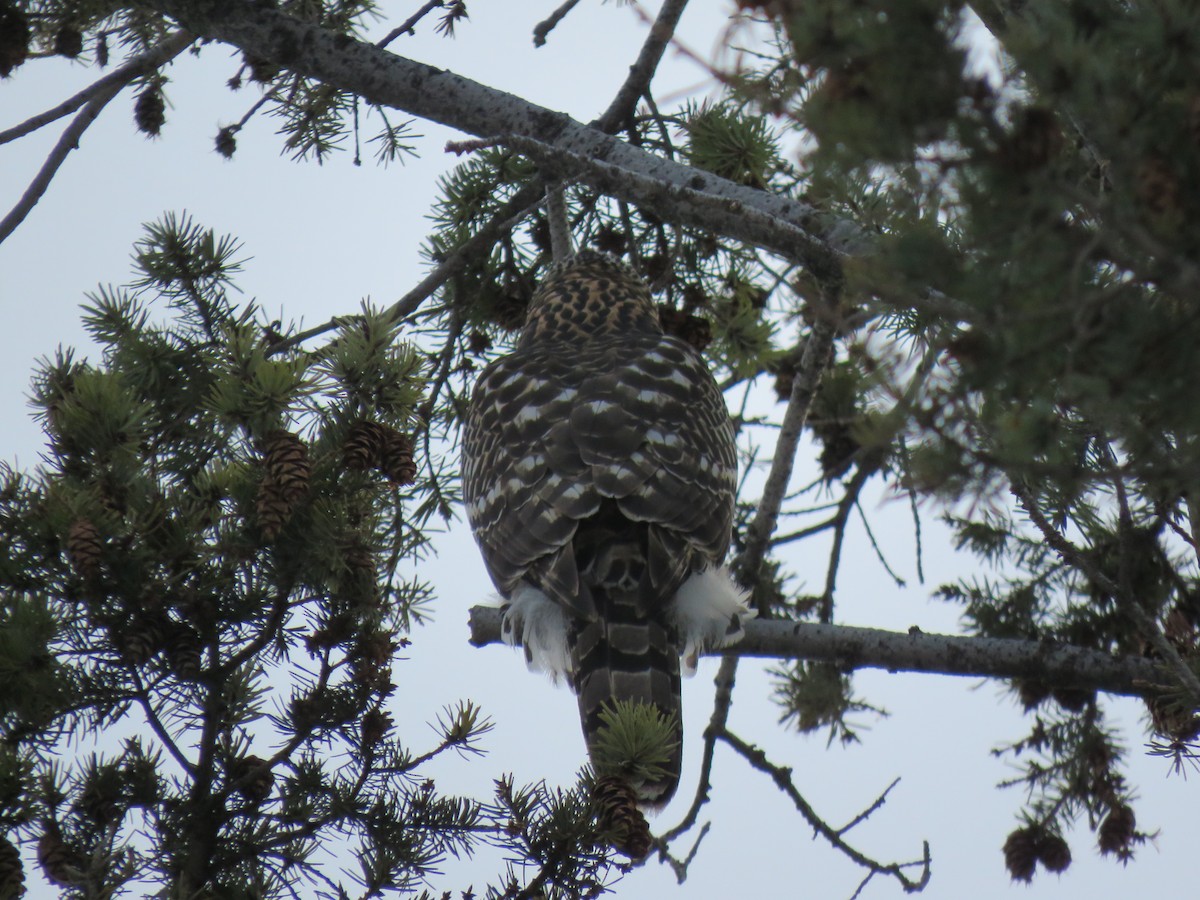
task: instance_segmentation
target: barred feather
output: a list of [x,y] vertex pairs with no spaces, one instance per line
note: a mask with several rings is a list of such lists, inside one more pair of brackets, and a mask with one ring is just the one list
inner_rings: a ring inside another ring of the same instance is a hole
[[[649,703],[681,722],[679,675],[680,635],[703,620],[702,636],[688,645],[690,657],[718,631],[723,639],[733,633],[728,602],[710,615],[671,614],[679,589],[723,561],[731,536],[736,461],[732,429],[722,396],[703,361],[691,346],[663,333],[647,288],[627,267],[609,256],[584,252],[551,272],[531,301],[527,323],[514,351],[484,369],[473,392],[464,434],[463,477],[468,516],[492,580],[513,605],[505,619],[533,662],[550,632],[531,627],[531,590],[562,610],[571,671],[587,744],[594,746],[600,707],[619,698]],[[664,803],[676,788],[679,758],[666,781],[638,788],[644,803]],[[736,588],[714,592],[702,576],[703,589],[684,590],[683,595],[735,597]]]

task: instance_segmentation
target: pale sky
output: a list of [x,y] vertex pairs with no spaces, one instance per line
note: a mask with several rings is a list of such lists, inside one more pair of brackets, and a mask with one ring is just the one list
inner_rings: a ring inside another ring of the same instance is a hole
[[[170,69],[168,120],[161,140],[146,140],[132,125],[132,96],[122,94],[87,133],[33,213],[0,248],[0,299],[11,318],[0,334],[4,377],[2,458],[28,467],[37,461],[43,442],[26,402],[34,360],[68,344],[88,356],[77,306],[96,284],[128,281],[130,252],[143,224],[167,211],[190,212],[198,223],[239,237],[249,260],[238,285],[272,315],[313,324],[356,309],[364,296],[386,305],[405,293],[425,271],[419,255],[438,174],[456,162],[441,149],[457,133],[419,121],[418,159],[386,170],[341,153],[322,167],[281,158],[272,120],[262,117],[240,135],[233,162],[212,152],[216,128],[238,119],[258,95],[253,85],[234,95],[223,84],[237,66],[224,46],[205,46],[199,59],[186,55]],[[1023,797],[993,786],[1015,772],[989,751],[1026,733],[1028,725],[1000,685],[964,679],[866,672],[856,676],[857,694],[892,713],[882,721],[862,717],[862,744],[846,749],[780,729],[762,663],[742,663],[729,727],[793,770],[798,788],[832,825],[848,822],[900,775],[888,803],[851,834],[856,847],[883,861],[917,859],[924,839],[931,843],[933,876],[926,899],[1178,897],[1191,880],[1197,781],[1168,776],[1164,761],[1143,756],[1140,706],[1127,700],[1107,707],[1131,724],[1129,779],[1139,787],[1138,825],[1162,833],[1129,868],[1098,857],[1086,827],[1068,835],[1075,862],[1063,877],[1040,873],[1030,887],[1010,884],[1000,851]],[[573,696],[525,670],[520,655],[499,646],[477,650],[467,644],[466,611],[492,591],[469,535],[461,522],[434,543],[441,554],[420,567],[439,593],[433,625],[415,631],[404,661],[396,663],[392,713],[407,739],[420,750],[427,723],[446,705],[470,696],[497,722],[482,759],[445,758],[434,772],[441,789],[488,797],[493,778],[510,771],[521,782],[569,783],[585,758]],[[646,29],[630,7],[585,0],[537,50],[530,29],[558,3],[475,3],[454,41],[430,33],[395,41],[392,49],[588,121],[604,110],[641,45]],[[683,885],[653,859],[619,883],[616,896],[629,899],[771,896],[837,900],[851,896],[862,872],[814,836],[768,779],[719,746],[711,801],[700,814],[713,825]],[[956,631],[956,611],[931,598],[937,585],[972,570],[973,558],[957,557],[928,509],[923,524],[926,583],[918,585],[908,505],[874,498],[864,503],[892,564],[910,586],[898,590],[876,560],[859,523],[850,528],[838,590],[839,622],[897,630]],[[0,130],[60,101],[95,78],[95,71],[58,59],[33,61],[0,86]],[[716,664],[709,659],[685,686],[685,771],[678,798],[651,823],[660,831],[675,825],[692,797]],[[14,203],[62,129],[62,122],[0,150],[0,216]],[[717,53],[730,5],[695,2],[684,16],[680,38],[702,57]],[[828,552],[827,536],[786,547],[786,567],[805,575],[800,591],[820,590]],[[436,889],[479,888],[502,869],[494,855],[446,863]],[[671,53],[654,85],[658,98],[709,85],[702,69]],[[903,895],[895,881],[877,877],[860,896],[877,900]],[[812,479],[817,450],[804,446],[793,488]],[[382,3],[396,24],[418,4]],[[34,881],[29,897],[54,896]]]

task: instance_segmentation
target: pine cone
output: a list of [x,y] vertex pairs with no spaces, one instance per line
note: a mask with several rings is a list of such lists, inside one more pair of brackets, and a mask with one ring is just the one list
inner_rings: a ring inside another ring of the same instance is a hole
[[509,290],[502,294],[494,303],[491,318],[498,326],[507,331],[517,331],[524,327],[527,316],[529,298],[514,290]]
[[1015,830],[1008,837],[1003,848],[1006,866],[1013,880],[1027,882],[1032,881],[1039,855],[1040,843],[1039,830],[1033,826]]
[[37,847],[38,862],[49,881],[60,886],[70,886],[78,882],[80,873],[76,854],[64,844],[59,827],[56,822],[48,821]]
[[27,17],[22,10],[9,2],[1,2],[0,7],[0,77],[7,78],[15,68],[19,67],[26,60],[29,50],[30,36]]
[[308,491],[311,474],[311,467],[306,446],[300,438],[285,430],[280,429],[269,432],[262,444],[267,479],[277,486],[279,495],[289,504],[293,504]]
[[371,710],[364,715],[361,725],[361,744],[364,749],[372,748],[380,742],[392,727],[393,723],[391,715],[377,708]]
[[153,623],[137,622],[130,626],[129,630],[114,635],[114,642],[123,659],[132,665],[141,666],[148,662],[162,646],[163,636],[161,629]]
[[787,359],[780,359],[768,366],[768,372],[775,375],[774,387],[777,398],[781,402],[787,402],[791,397],[797,372],[795,364]]
[[1179,179],[1171,165],[1161,156],[1152,156],[1143,160],[1139,166],[1136,175],[1136,193],[1138,201],[1156,218],[1173,218],[1180,212],[1180,186]]
[[1127,858],[1130,853],[1130,846],[1136,835],[1136,820],[1132,808],[1122,803],[1113,807],[1099,829],[1098,836],[1098,845],[1102,854],[1115,854],[1120,858]]
[[290,517],[293,505],[283,497],[279,486],[269,479],[264,479],[259,488],[256,500],[257,522],[266,540],[274,540]]
[[1061,836],[1054,834],[1046,834],[1040,843],[1038,851],[1039,857],[1046,870],[1055,873],[1061,873],[1069,867],[1072,861],[1071,853],[1068,844]]
[[214,142],[216,151],[222,156],[227,159],[232,158],[236,151],[237,145],[236,136],[236,129],[232,126],[220,128]]
[[387,634],[379,633],[360,638],[348,654],[348,658],[355,681],[370,690],[386,692],[391,685],[391,661],[396,645]]
[[342,445],[342,455],[343,463],[348,469],[363,471],[379,466],[386,435],[385,426],[369,421],[360,421],[351,427]]
[[674,309],[664,304],[658,306],[659,321],[665,333],[679,338],[701,352],[712,343],[712,332],[710,323],[704,318],[690,314],[684,311]]
[[167,650],[167,656],[171,669],[181,681],[199,682],[203,674],[203,662],[199,637],[185,626],[180,628],[178,633],[173,635]]
[[471,353],[475,355],[479,355],[485,352],[493,346],[491,338],[487,335],[479,331],[472,331],[468,337],[468,348]]
[[413,446],[410,439],[396,430],[387,428],[381,454],[380,469],[389,480],[398,485],[409,485],[415,481],[416,469],[413,457]]
[[266,59],[248,54],[244,54],[245,63],[249,69],[250,79],[263,84],[271,83],[280,73],[280,66]]
[[592,239],[593,245],[601,252],[619,256],[625,251],[627,244],[627,238],[624,231],[612,225],[603,225]]
[[275,775],[262,758],[255,755],[250,755],[235,761],[230,774],[235,781],[240,782],[236,790],[252,802],[260,804],[270,797],[275,781]]
[[74,521],[69,527],[66,542],[67,551],[76,573],[82,578],[88,581],[94,580],[99,573],[103,544],[99,531],[88,518],[81,518]]
[[628,781],[618,776],[607,776],[597,780],[593,788],[592,798],[596,808],[597,826],[600,833],[613,848],[635,861],[643,859],[649,852],[652,842],[649,826],[637,803],[636,793]]
[[76,805],[79,811],[96,823],[105,825],[117,822],[123,817],[120,776],[116,771],[102,769],[91,776],[80,793]]
[[78,57],[83,48],[83,37],[80,31],[72,26],[63,26],[56,32],[54,40],[53,51],[56,55],[72,58]]
[[149,84],[136,97],[134,112],[135,121],[139,130],[150,136],[158,136],[165,121],[165,101],[160,84]]
[[24,884],[25,878],[19,851],[7,837],[0,837],[0,900],[16,900],[24,895],[26,890]]
[[1064,138],[1052,111],[1039,107],[1031,107],[1019,111],[1014,131],[1001,152],[1002,160],[1014,171],[1024,173],[1043,167],[1061,152]]
[[369,546],[359,540],[355,539],[346,546],[343,552],[343,560],[348,569],[354,572],[369,573],[373,575],[376,569],[376,563],[374,555]]

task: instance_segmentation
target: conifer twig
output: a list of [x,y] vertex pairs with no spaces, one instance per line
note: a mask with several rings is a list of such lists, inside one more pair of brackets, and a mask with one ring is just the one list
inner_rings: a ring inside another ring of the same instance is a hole
[[193,40],[192,36],[184,32],[176,32],[155,47],[131,61],[58,107],[6,132],[5,136],[19,137],[21,130],[36,120],[49,116],[39,127],[59,117],[71,110],[63,108],[86,96],[79,113],[66,128],[21,197],[0,223],[0,244],[24,221],[42,197],[69,153],[78,147],[79,140],[109,102],[137,77],[162,65],[186,48]]
[[666,0],[653,23],[637,59],[631,67],[628,76],[606,110],[593,124],[605,132],[614,133],[633,112],[638,101],[647,91],[667,46],[671,40],[688,0]]
[[1086,552],[1077,547],[1051,524],[1042,513],[1028,488],[1014,483],[1011,489],[1032,522],[1047,542],[1065,562],[1077,568],[1105,592],[1121,600],[1121,608],[1135,622],[1142,633],[1152,644],[1189,694],[1193,705],[1200,707],[1200,680],[1179,654],[1154,620],[1133,597],[1099,568]]
[[[778,766],[771,762],[762,750],[744,741],[728,730],[723,730],[717,737],[733,749],[757,770],[766,773],[790,800],[808,824],[836,849],[857,864],[875,874],[890,875],[898,880],[906,892],[919,892],[926,886],[931,875],[931,861],[929,843],[924,841],[922,859],[912,863],[881,863],[867,856],[846,841],[843,836],[844,832],[864,818],[862,813],[847,828],[835,829],[823,820],[796,787],[789,768]],[[921,876],[914,880],[904,874],[903,867],[917,865],[921,867]],[[882,800],[875,800],[866,815],[878,807]]]
[[183,32],[176,32],[151,49],[135,57],[59,104],[29,118],[15,126],[0,132],[0,145],[16,140],[70,114],[117,84],[123,87],[136,77],[167,62],[191,43],[191,36]]
[[558,24],[564,18],[570,13],[580,0],[566,0],[545,19],[537,24],[533,30],[533,42],[535,47],[545,46],[547,36]]

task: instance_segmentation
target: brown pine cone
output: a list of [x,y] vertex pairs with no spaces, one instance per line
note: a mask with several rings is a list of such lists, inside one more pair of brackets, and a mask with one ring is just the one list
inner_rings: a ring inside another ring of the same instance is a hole
[[48,880],[57,885],[66,887],[78,883],[81,872],[77,855],[64,844],[58,824],[51,820],[46,823],[44,832],[38,842],[37,851],[38,862]]
[[176,634],[172,635],[167,651],[167,657],[172,671],[181,681],[198,682],[203,675],[203,661],[200,638],[186,626],[181,626]]
[[398,485],[409,485],[415,481],[416,468],[413,456],[413,446],[410,439],[396,430],[388,428],[381,454],[380,469],[389,480]]
[[1115,854],[1120,858],[1126,858],[1130,852],[1130,847],[1136,836],[1136,818],[1133,810],[1127,804],[1117,804],[1111,810],[1101,825],[1098,834],[1098,845],[1102,854]]
[[0,4],[0,77],[7,78],[13,69],[23,64],[29,54],[30,34],[26,14],[15,4]]
[[361,421],[351,427],[342,445],[342,457],[344,465],[349,469],[360,471],[378,467],[380,463],[387,430],[377,422]]
[[277,486],[279,495],[291,505],[307,492],[311,475],[311,467],[306,446],[299,437],[283,429],[278,429],[269,433],[262,444],[267,479]]
[[636,793],[626,779],[617,776],[607,776],[597,780],[593,788],[592,797],[596,807],[597,825],[599,831],[613,848],[634,860],[642,860],[649,852],[652,842],[648,824],[637,804]]
[[278,485],[269,479],[264,479],[259,488],[256,500],[257,522],[267,540],[274,540],[278,535],[291,515],[292,505],[283,495]]
[[1181,204],[1181,189],[1179,179],[1174,169],[1166,159],[1160,156],[1149,156],[1141,161],[1137,169],[1135,189],[1138,201],[1154,218],[1173,218],[1179,213]]
[[139,130],[150,136],[158,136],[165,121],[165,100],[160,86],[153,84],[144,88],[136,97],[134,112],[135,121]]
[[380,742],[392,727],[393,723],[391,715],[377,708],[369,711],[364,715],[361,725],[361,742],[364,749],[372,748]]
[[260,804],[270,797],[275,781],[275,775],[262,758],[255,755],[250,755],[234,761],[230,774],[233,780],[239,783],[236,790],[249,800]]
[[1038,855],[1046,870],[1055,873],[1061,873],[1069,867],[1072,861],[1070,849],[1066,842],[1061,836],[1054,834],[1046,834],[1040,843]]
[[1032,882],[1039,855],[1040,843],[1040,833],[1034,826],[1014,830],[1008,837],[1003,848],[1006,867],[1014,881]]
[[665,333],[679,338],[701,353],[712,343],[712,330],[709,321],[702,317],[690,314],[682,310],[677,310],[663,304],[658,305],[659,321]]
[[91,581],[98,575],[102,556],[103,542],[100,533],[90,519],[80,517],[69,526],[66,542],[67,553],[77,574],[86,580]]
[[26,890],[24,884],[25,878],[19,851],[7,837],[0,837],[0,900],[16,900],[24,895]]

